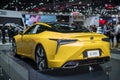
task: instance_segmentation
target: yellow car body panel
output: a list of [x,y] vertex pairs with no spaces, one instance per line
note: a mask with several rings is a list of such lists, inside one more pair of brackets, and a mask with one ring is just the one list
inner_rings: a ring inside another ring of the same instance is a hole
[[[92,33],[61,33],[48,31],[44,31],[44,32],[36,34],[31,34],[27,35],[23,33],[23,35],[18,34],[18,35],[14,37],[15,43],[16,41],[17,50],[17,54],[27,57],[31,58],[31,59],[35,60],[35,54],[36,46],[39,44],[41,44],[43,47],[46,53],[48,68],[60,68],[65,64],[70,61],[78,61],[83,60],[81,61],[92,59],[100,59],[106,57],[110,58],[110,43],[102,40],[102,38],[107,38],[106,36],[102,34]],[[85,52],[89,51],[93,51],[91,50],[100,50],[100,54],[102,55],[95,57],[89,57],[84,56]],[[65,44],[61,44],[58,48],[57,50],[56,46],[57,48],[57,41],[55,40],[72,40],[74,39],[78,40],[77,41]],[[46,24],[42,23],[43,25],[50,27]],[[91,39],[92,36],[95,39]],[[41,24],[41,23],[37,23],[37,24]]]

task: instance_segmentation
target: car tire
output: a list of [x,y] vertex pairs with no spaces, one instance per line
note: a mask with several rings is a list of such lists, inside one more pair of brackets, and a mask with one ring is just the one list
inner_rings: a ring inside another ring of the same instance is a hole
[[16,43],[13,39],[12,44],[12,48],[13,56],[15,57],[19,56],[17,54]]
[[37,46],[35,53],[35,56],[37,68],[38,68],[40,72],[44,72],[48,69],[47,62],[46,54],[44,48],[41,46]]

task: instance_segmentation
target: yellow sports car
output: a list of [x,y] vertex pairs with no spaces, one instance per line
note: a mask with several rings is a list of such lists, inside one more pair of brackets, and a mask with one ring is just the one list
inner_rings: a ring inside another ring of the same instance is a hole
[[23,32],[15,36],[14,36],[12,44],[13,51],[15,56],[17,55],[27,57],[34,60],[36,62],[37,66],[40,71],[43,71],[47,69],[62,68],[73,68],[77,67],[81,65],[87,65],[104,63],[110,60],[110,47],[109,40],[106,36],[102,34],[92,33],[84,27],[83,26],[73,25],[71,26],[67,24],[59,23],[43,23],[39,22],[34,24]]

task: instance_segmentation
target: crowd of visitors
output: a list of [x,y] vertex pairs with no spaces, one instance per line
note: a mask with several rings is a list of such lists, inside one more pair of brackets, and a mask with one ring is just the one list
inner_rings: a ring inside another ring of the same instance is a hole
[[[89,29],[91,32],[95,32],[104,34],[104,35],[108,36],[109,40],[110,40],[111,48],[120,48],[120,23],[118,22],[115,24],[112,23],[112,22],[108,22],[103,26],[98,27],[95,25],[92,26],[92,24]],[[97,31],[100,30],[101,29],[101,31]]]

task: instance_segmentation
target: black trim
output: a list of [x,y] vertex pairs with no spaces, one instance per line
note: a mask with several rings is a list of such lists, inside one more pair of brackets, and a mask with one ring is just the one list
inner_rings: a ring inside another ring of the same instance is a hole
[[87,65],[92,64],[100,64],[110,61],[110,57],[103,57],[101,58],[90,58],[85,60],[81,60],[79,61],[79,65],[86,65],[89,64]]
[[[91,58],[79,60],[74,60],[75,62],[79,62],[79,65],[77,66],[89,65],[98,64],[102,64],[110,61],[110,57],[108,55],[107,57],[95,58]],[[70,61],[69,61],[65,63],[62,67],[69,62],[72,62]]]
[[110,42],[110,39],[108,38],[102,38],[102,41]]

